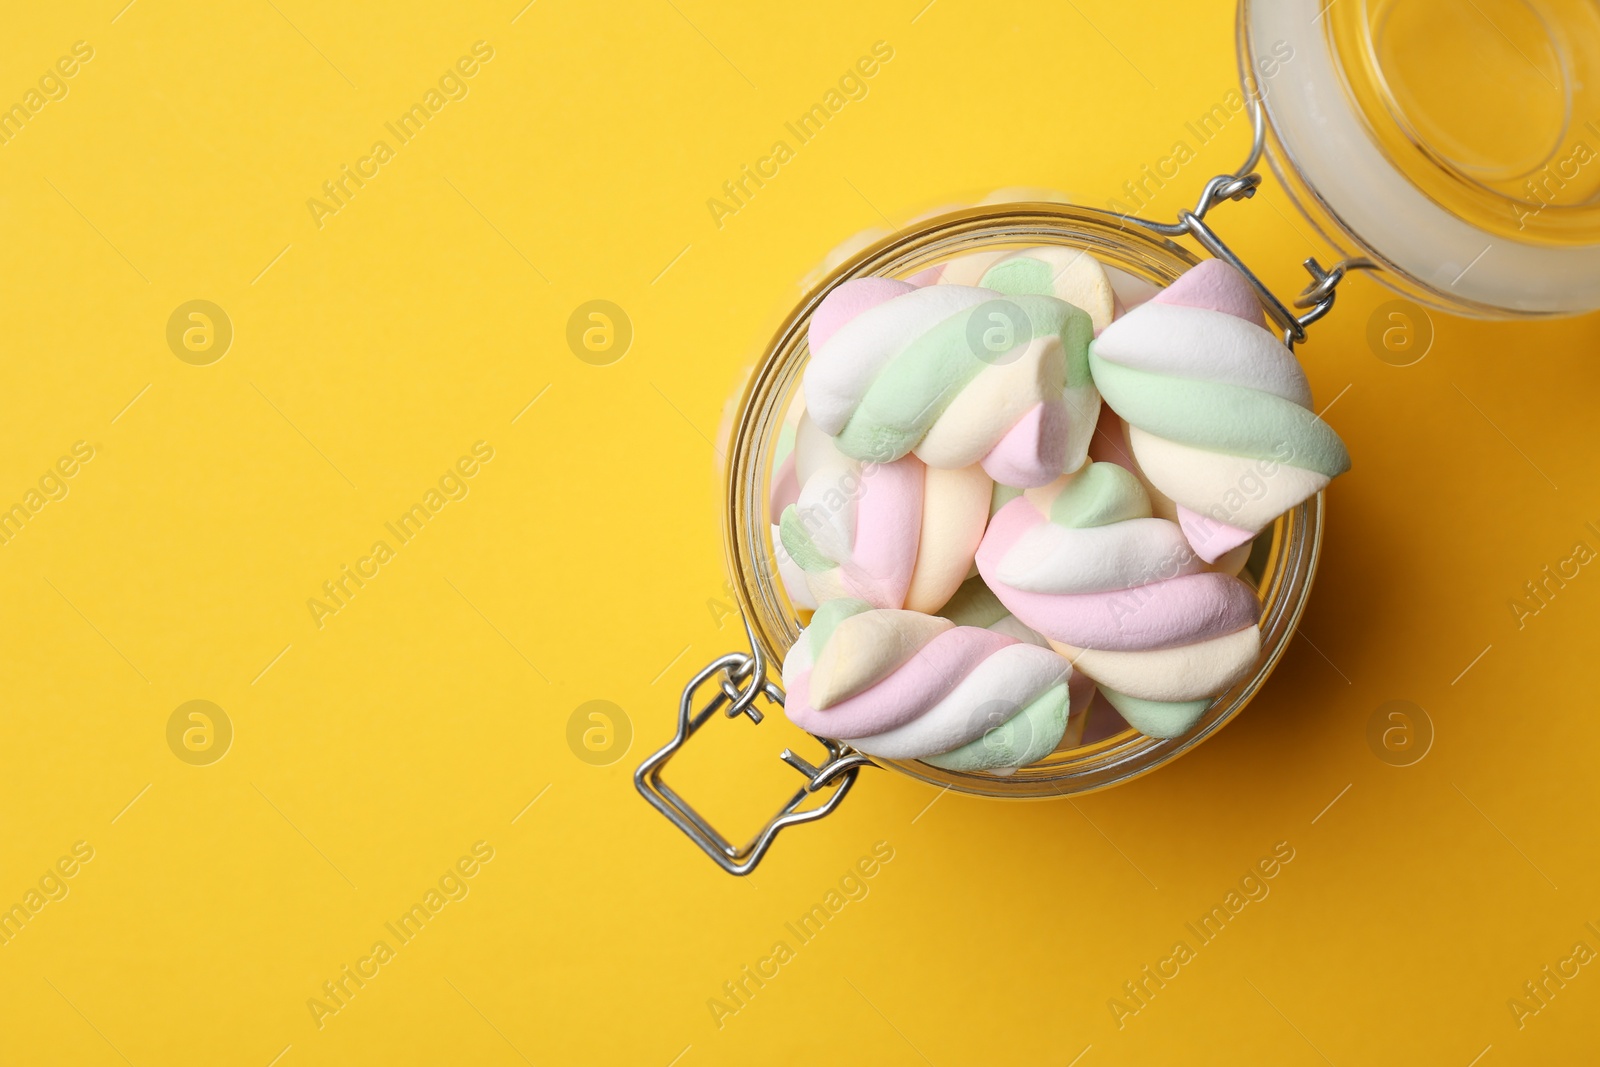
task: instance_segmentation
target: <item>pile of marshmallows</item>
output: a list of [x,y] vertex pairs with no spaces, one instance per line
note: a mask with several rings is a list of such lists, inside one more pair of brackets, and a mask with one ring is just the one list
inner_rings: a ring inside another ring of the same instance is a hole
[[1125,722],[1150,737],[1173,738],[1191,729],[1214,699],[1252,674],[1260,654],[1259,597],[1240,577],[1256,534],[1350,467],[1342,440],[1313,412],[1307,379],[1293,355],[1266,326],[1259,301],[1244,277],[1221,261],[1206,260],[1160,291],[1073,248],[1037,247],[964,256],[905,280],[865,277],[835,287],[812,315],[804,385],[780,442],[770,498],[777,563],[793,605],[813,613],[783,667],[787,715],[803,729],[886,759],[917,759],[950,770],[1005,774],[1082,740],[1087,709],[1097,690]]

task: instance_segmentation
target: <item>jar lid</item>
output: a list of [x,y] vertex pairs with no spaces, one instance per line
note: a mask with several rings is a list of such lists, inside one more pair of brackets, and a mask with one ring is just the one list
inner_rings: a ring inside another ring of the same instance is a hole
[[1378,277],[1410,296],[1447,310],[1494,317],[1582,313],[1600,307],[1600,9],[1587,0],[1240,0],[1240,61],[1246,83],[1266,105],[1268,159],[1305,214],[1342,253],[1374,259],[1385,269]]

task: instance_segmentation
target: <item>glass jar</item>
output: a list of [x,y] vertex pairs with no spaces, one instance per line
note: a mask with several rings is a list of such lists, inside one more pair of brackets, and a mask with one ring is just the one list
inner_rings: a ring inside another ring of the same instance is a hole
[[1600,308],[1600,7],[1583,0],[1241,0],[1238,19],[1239,63],[1245,86],[1265,104],[1267,161],[1301,211],[1340,254],[1377,265],[1381,281],[1416,301],[1456,314],[1498,318],[1575,314]]
[[[662,770],[675,751],[718,713],[761,721],[760,703],[782,705],[782,691],[768,678],[802,629],[774,564],[768,503],[778,434],[803,377],[809,320],[825,295],[845,281],[868,276],[907,277],[967,253],[1055,244],[1087,251],[1108,268],[1159,289],[1200,260],[1170,239],[1185,236],[1242,271],[1289,346],[1333,307],[1337,286],[1349,270],[1371,270],[1382,283],[1423,304],[1454,313],[1505,318],[1578,313],[1600,307],[1600,162],[1579,133],[1600,144],[1600,125],[1576,125],[1600,92],[1600,14],[1589,0],[1385,0],[1241,0],[1238,11],[1239,63],[1255,126],[1251,155],[1242,168],[1207,182],[1194,209],[1168,224],[1078,206],[1038,202],[988,204],[919,221],[851,255],[828,271],[784,321],[758,362],[733,417],[722,528],[733,592],[745,620],[750,649],[713,660],[683,691],[676,737],[637,769],[638,789],[728,872],[748,873],[784,827],[820,818],[840,803],[864,765],[882,766],[941,788],[996,798],[1045,798],[1102,789],[1144,774],[1194,748],[1236,716],[1265,682],[1293,636],[1316,575],[1325,504],[1322,493],[1289,511],[1259,536],[1242,576],[1261,599],[1261,652],[1253,674],[1214,700],[1199,722],[1180,738],[1155,739],[1129,729],[1056,752],[1011,774],[947,771],[924,762],[870,759],[840,742],[819,738],[827,758],[815,764],[786,749],[781,756],[805,778],[787,804],[745,845],[730,843],[662,780]],[[1206,217],[1213,207],[1254,194],[1263,155],[1302,211],[1341,258],[1329,270],[1308,259],[1309,286],[1291,305],[1274,296],[1229,248]],[[1496,85],[1528,88],[1526,101],[1496,99]]]

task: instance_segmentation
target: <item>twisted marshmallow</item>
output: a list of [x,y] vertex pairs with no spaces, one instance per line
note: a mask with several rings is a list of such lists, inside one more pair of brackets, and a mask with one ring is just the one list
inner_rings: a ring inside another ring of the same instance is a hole
[[1048,489],[1011,500],[993,517],[977,554],[979,572],[1001,602],[1094,681],[1128,722],[1150,736],[1174,737],[1189,729],[1215,698],[1251,672],[1259,655],[1258,602],[1251,588],[1230,575],[1206,569],[1190,549],[1178,525],[1151,516],[1150,503],[1135,477],[1121,466],[1094,462]]
[[949,471],[932,468],[910,454],[890,463],[863,464],[839,452],[830,438],[803,415],[796,430],[792,464],[786,463],[796,485],[795,500],[782,511],[778,529],[780,543],[779,565],[794,604],[814,607],[833,598],[859,599],[879,608],[901,608],[928,613],[938,611],[972,571],[974,555],[984,529],[993,482],[978,466]]
[[877,609],[860,600],[825,601],[784,662],[785,710],[791,720],[811,733],[847,741],[863,753],[887,759],[919,759],[950,770],[1001,771],[1035,762],[1056,748],[1065,733],[1074,704],[1087,705],[1087,691],[1069,692],[1070,664],[1055,652],[997,629],[958,625],[950,619],[908,611]]
[[848,457],[884,463],[912,452],[932,468],[957,469],[979,463],[997,482],[1024,487],[1043,486],[1081,461],[1095,418],[1086,354],[1093,327],[1086,313],[1055,297],[1039,295],[1002,296],[991,289],[956,285],[916,286],[892,279],[863,277],[833,289],[812,315],[809,338],[811,356],[803,381],[808,413]]
[[1336,433],[1312,411],[1309,383],[1294,356],[1264,325],[1259,302],[1242,275],[1222,261],[1209,260],[1188,271],[1159,295],[1112,324],[1091,346],[1089,359],[1094,378],[1107,404],[1128,423],[1128,439],[1139,467],[1152,484],[1177,504],[1180,524],[1199,556],[1210,562],[1252,538],[1281,514],[1319,492],[1334,477],[1350,468],[1348,452]]

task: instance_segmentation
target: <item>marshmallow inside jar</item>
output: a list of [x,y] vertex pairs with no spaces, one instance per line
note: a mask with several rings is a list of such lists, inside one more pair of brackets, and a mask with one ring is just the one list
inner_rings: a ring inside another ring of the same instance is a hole
[[[1320,547],[1324,485],[1339,460],[1286,409],[1297,397],[1282,368],[1264,373],[1270,435],[1297,429],[1297,467],[1282,478],[1293,504],[1276,516],[1200,510],[1237,456],[1185,481],[1199,447],[1232,447],[1192,433],[1145,377],[1172,361],[1161,347],[1141,347],[1141,335],[1208,302],[1236,321],[1255,315],[1211,266],[1179,283],[1200,261],[1183,248],[1095,209],[1042,201],[980,205],[919,221],[849,256],[818,281],[778,329],[738,402],[729,453],[724,536],[734,594],[769,664],[783,664],[790,718],[811,733],[847,744],[879,764],[935,785],[992,797],[1039,798],[1093,791],[1145,774],[1196,746],[1242,711],[1286,650],[1310,590]],[[1094,517],[1095,501],[1114,483],[1121,513]],[[1058,541],[1066,553],[1090,553],[1064,570],[1046,558]],[[1090,367],[1103,365],[1116,395],[1103,400]],[[1220,628],[1197,617],[1225,606],[1230,623]],[[1060,622],[1064,612],[1101,612],[1100,620]],[[1228,336],[1248,332],[1233,321],[1207,327]],[[984,553],[997,570],[980,574]]]

